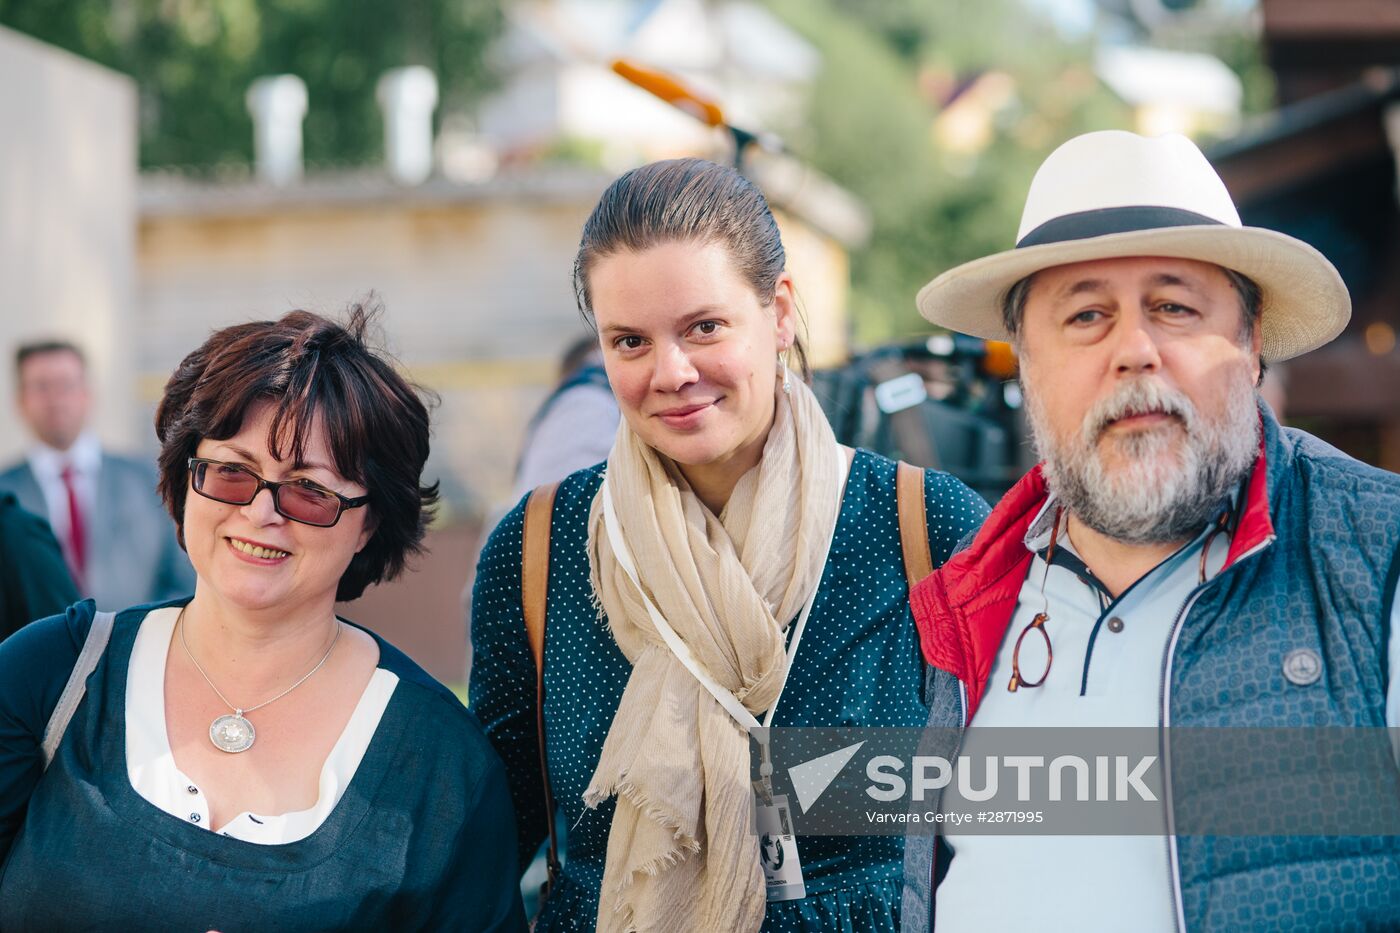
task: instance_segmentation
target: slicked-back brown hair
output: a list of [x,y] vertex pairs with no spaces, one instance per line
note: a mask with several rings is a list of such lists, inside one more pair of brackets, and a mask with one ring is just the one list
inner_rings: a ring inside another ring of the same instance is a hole
[[367,586],[399,575],[410,556],[421,553],[425,530],[437,500],[437,484],[422,486],[422,471],[429,453],[430,425],[428,409],[418,389],[399,374],[387,356],[370,346],[366,335],[380,310],[374,305],[355,304],[344,325],[308,311],[292,311],[276,321],[246,323],[219,330],[181,362],[167,384],[156,414],[156,433],[161,443],[159,489],[183,539],[183,515],[190,484],[187,462],[202,439],[225,440],[239,433],[251,409],[263,401],[274,405],[274,413],[267,441],[273,457],[301,462],[314,424],[321,419],[336,472],[368,489],[371,538],[353,558],[338,585],[336,600],[357,599]]
[[[773,302],[778,279],[785,270],[785,251],[778,228],[765,197],[754,184],[733,168],[694,157],[653,162],[626,172],[609,185],[585,223],[573,270],[576,301],[581,315],[594,326],[588,276],[597,260],[623,251],[637,253],[662,244],[680,242],[721,245],[727,250],[740,276],[749,284],[765,308]],[[797,335],[793,347],[802,377],[810,375],[805,345]]]

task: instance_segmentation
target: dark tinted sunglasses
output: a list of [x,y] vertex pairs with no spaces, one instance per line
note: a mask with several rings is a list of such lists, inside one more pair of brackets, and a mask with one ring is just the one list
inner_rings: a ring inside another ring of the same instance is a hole
[[366,506],[370,497],[349,498],[304,479],[276,482],[265,480],[242,465],[200,458],[190,458],[188,462],[194,491],[207,498],[227,504],[246,505],[251,504],[263,488],[271,490],[275,511],[290,520],[319,527],[328,527],[336,525],[344,510]]

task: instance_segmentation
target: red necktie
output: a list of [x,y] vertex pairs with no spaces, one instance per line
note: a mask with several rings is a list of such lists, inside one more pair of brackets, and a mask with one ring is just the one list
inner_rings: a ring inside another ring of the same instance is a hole
[[86,550],[85,529],[82,513],[74,483],[74,472],[71,464],[64,466],[61,476],[67,494],[69,513],[69,546],[71,564],[75,575],[79,580],[83,577],[85,566]]

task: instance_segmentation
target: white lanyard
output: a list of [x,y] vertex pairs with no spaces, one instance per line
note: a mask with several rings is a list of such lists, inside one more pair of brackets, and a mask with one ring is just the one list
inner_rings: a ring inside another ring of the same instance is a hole
[[[620,565],[636,587],[655,628],[675,656],[707,691],[712,695],[740,726],[748,730],[770,726],[780,699],[821,582],[821,576],[799,615],[787,653],[787,660],[778,694],[762,723],[728,690],[717,682],[696,660],[688,647],[665,619],[642,587],[629,547],[622,535],[606,476],[602,486],[604,524],[611,546]],[[828,541],[827,560],[843,498],[848,468],[845,451],[838,451],[838,496],[836,514]]]

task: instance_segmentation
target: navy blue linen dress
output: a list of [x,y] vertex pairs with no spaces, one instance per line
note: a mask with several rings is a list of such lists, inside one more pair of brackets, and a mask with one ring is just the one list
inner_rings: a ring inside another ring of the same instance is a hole
[[287,844],[262,845],[222,836],[165,812],[140,796],[129,782],[125,759],[125,696],[130,653],[148,606],[118,614],[109,646],[87,683],[87,689],[48,771],[43,772],[39,741],[93,620],[94,604],[87,600],[58,615],[27,626],[0,646],[0,930],[264,931],[381,930],[524,931],[524,919],[517,884],[513,815],[501,766],[474,719],[454,696],[393,647],[379,639],[380,665],[400,678],[359,766],[331,814],[311,835]]
[[[898,531],[894,461],[860,449],[854,459],[822,583],[773,725],[839,727],[923,727],[928,712],[921,694],[923,663],[910,609]],[[602,465],[572,474],[558,489],[552,522],[545,661],[545,717],[551,785],[568,827],[563,878],[540,915],[537,930],[591,930],[594,926],[614,801],[589,811],[581,802],[630,673],[630,665],[590,602],[587,517],[604,472]],[[519,850],[527,861],[546,835],[537,743],[535,675],[521,610],[522,502],[498,524],[481,555],[473,595],[471,704],[506,765],[519,822]],[[762,930],[898,931],[902,881],[903,838],[895,836],[851,837],[802,836],[800,844],[807,898],[769,904]],[[964,535],[978,528],[989,510],[985,502],[953,476],[928,470],[925,485],[931,553],[936,567],[944,562]]]

